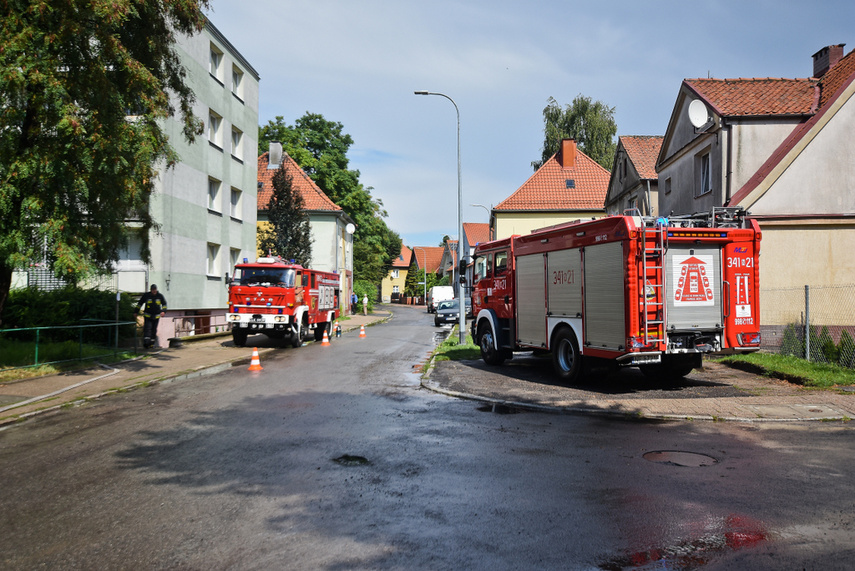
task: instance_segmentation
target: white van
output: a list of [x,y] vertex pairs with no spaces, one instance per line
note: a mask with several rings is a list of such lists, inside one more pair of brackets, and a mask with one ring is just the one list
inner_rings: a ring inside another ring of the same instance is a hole
[[439,302],[454,299],[455,295],[452,286],[434,286],[428,291],[427,298],[427,309],[428,313],[434,313]]

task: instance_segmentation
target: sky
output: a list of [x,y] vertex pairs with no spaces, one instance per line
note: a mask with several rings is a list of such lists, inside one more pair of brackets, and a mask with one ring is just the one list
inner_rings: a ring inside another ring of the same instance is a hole
[[260,75],[259,124],[281,115],[289,125],[309,111],[339,123],[354,141],[348,156],[361,181],[389,212],[385,222],[410,246],[440,246],[443,236],[458,237],[457,115],[453,104],[441,96],[414,96],[416,89],[442,93],[453,99],[459,110],[461,182],[463,222],[488,222],[488,210],[512,194],[534,173],[530,163],[540,159],[543,142],[543,110],[550,96],[564,107],[580,94],[614,107],[618,135],[662,135],[666,130],[683,78],[811,77],[812,55],[825,46],[845,43],[844,54],[855,48],[855,3],[851,0],[782,1],[778,0],[603,0],[583,3],[573,0],[420,0],[211,0],[208,17]]

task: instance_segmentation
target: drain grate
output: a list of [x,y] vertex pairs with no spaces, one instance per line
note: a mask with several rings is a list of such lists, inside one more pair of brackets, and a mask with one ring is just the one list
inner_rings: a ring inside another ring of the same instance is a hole
[[718,460],[708,455],[696,453],[680,451],[652,451],[644,454],[643,458],[649,461],[663,464],[684,467],[704,467],[713,465],[718,463]]

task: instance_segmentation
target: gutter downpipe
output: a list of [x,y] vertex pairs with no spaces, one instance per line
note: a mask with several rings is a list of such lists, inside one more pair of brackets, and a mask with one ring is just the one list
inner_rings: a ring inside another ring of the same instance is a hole
[[732,137],[732,126],[724,119],[722,119],[722,125],[725,129],[726,133],[727,149],[726,172],[725,195],[724,206],[730,206],[732,183],[732,152],[733,148]]
[[651,203],[650,190],[650,179],[647,179],[646,184],[647,188],[646,189],[646,196],[649,213],[649,216],[654,217],[656,216],[656,214]]

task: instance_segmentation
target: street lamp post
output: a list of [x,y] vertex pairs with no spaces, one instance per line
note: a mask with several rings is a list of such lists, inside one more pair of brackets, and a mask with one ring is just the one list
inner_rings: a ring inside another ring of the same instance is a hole
[[491,240],[493,239],[492,228],[490,224],[492,215],[491,209],[484,205],[480,204],[471,204],[470,206],[483,208],[488,214],[488,229],[489,239]]
[[458,189],[458,234],[457,263],[459,276],[458,291],[459,313],[459,343],[464,345],[466,336],[465,317],[465,305],[463,295],[463,291],[465,288],[465,277],[459,270],[461,268],[464,257],[463,252],[463,225],[462,218],[463,206],[461,176],[460,143],[460,119],[459,108],[452,98],[442,93],[432,92],[424,90],[420,90],[413,93],[417,95],[433,95],[443,97],[449,100],[454,106],[457,117],[457,167]]
[[422,247],[415,247],[414,245],[413,249],[423,249],[423,260],[424,258],[423,267],[423,283],[424,289],[423,287],[424,293],[423,300],[426,305],[426,277],[427,273],[426,268],[426,250]]

